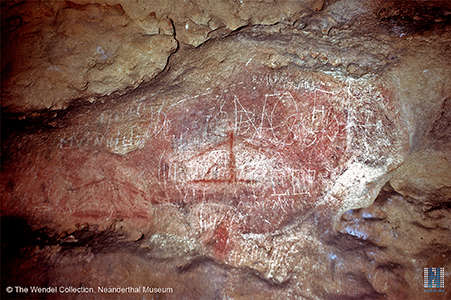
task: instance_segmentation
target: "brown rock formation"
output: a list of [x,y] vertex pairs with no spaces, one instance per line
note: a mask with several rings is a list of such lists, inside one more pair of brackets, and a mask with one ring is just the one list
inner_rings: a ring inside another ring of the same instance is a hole
[[[451,81],[450,23],[451,8],[446,1],[415,2],[381,1],[166,1],[79,0],[47,2],[2,2],[2,168],[0,176],[2,229],[2,297],[83,298],[152,299],[156,294],[148,288],[160,287],[159,296],[175,299],[440,299],[449,298],[451,166],[450,113]],[[423,267],[445,267],[445,289],[431,292],[423,286]],[[15,287],[49,287],[39,292],[23,292]]]

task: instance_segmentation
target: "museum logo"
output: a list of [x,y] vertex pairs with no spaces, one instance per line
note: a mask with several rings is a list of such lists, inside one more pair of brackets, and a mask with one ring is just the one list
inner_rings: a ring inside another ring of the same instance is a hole
[[424,268],[424,291],[427,292],[444,292],[444,267],[432,267],[428,268]]

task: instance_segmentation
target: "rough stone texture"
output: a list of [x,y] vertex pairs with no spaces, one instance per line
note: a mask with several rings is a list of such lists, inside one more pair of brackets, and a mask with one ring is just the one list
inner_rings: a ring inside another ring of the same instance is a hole
[[[449,13],[446,2],[404,4],[396,1],[242,1],[177,1],[177,5],[169,7],[168,2],[108,1],[90,5],[87,1],[10,4],[10,17],[20,11],[24,22],[5,17],[14,41],[18,56],[11,56],[8,75],[1,79],[5,89],[2,107],[10,113],[3,122],[2,171],[0,175],[2,230],[6,228],[6,242],[2,242],[2,272],[7,279],[2,284],[37,284],[45,286],[151,285],[174,288],[168,299],[447,299],[450,293],[424,293],[422,285],[423,267],[444,266],[449,287],[450,221],[450,115],[451,75]],[[58,82],[52,90],[41,85],[47,60],[67,66],[70,76],[51,77]],[[48,42],[62,49],[72,49],[68,57],[51,51]],[[36,29],[36,24],[49,24],[38,28],[41,35],[21,36]],[[95,65],[90,68],[88,54],[95,50]],[[121,300],[144,296],[114,294]],[[112,48],[95,44],[100,37]],[[155,42],[151,52],[143,46]],[[81,300],[87,295],[68,295]],[[95,295],[107,299],[112,295]]]
[[[268,282],[249,268],[230,268],[206,258],[194,247],[188,247],[193,242],[170,235],[155,234],[146,236],[137,243],[125,243],[122,236],[112,233],[93,234],[87,227],[61,237],[58,244],[52,239],[36,244],[21,244],[23,251],[29,254],[23,258],[7,261],[10,272],[4,283],[9,285],[16,284],[19,278],[24,285],[94,287],[129,287],[147,286],[173,289],[173,293],[160,295],[164,299],[334,299],[446,299],[450,297],[449,289],[443,294],[424,293],[422,284],[422,266],[443,266],[450,269],[450,209],[445,207],[429,209],[393,191],[387,185],[371,207],[348,211],[338,223],[336,231],[331,228],[329,220],[313,215],[306,217],[299,228],[294,227],[282,234],[267,239],[249,235],[248,239],[255,242],[253,248],[244,248],[242,253],[250,252],[255,259],[249,266],[263,269],[264,255],[279,257],[279,264],[273,266],[275,274],[290,274],[283,283]],[[152,296],[146,293],[110,294],[96,293],[96,299],[140,299]],[[29,232],[14,221],[5,225],[14,226],[18,232]],[[276,241],[283,244],[283,253],[269,246]],[[85,299],[86,294],[65,295],[70,299]],[[50,294],[47,299],[59,299],[60,294]],[[450,283],[446,278],[445,287]]]
[[199,0],[193,1],[178,0],[178,1],[77,0],[73,1],[6,1],[1,5],[6,13],[2,16],[2,24],[7,27],[1,42],[7,46],[2,51],[2,70],[9,72],[2,82],[3,107],[12,112],[26,112],[47,109],[57,110],[66,108],[74,100],[81,98],[90,102],[96,101],[98,97],[115,93],[122,93],[154,78],[165,68],[168,58],[176,49],[178,42],[196,47],[213,37],[226,35],[239,28],[251,24],[271,25],[291,18],[297,14],[309,10],[318,11],[322,8],[321,1],[234,1],[230,0],[212,1]]
[[[350,74],[361,76],[383,60],[390,61],[392,53],[387,45],[380,44],[378,49],[364,43],[373,39],[354,34],[355,46],[343,41],[342,36],[350,33],[349,26],[358,21],[365,29],[375,24],[364,24],[376,15],[379,21],[377,26],[384,26],[394,34],[403,37],[413,33],[446,24],[448,16],[446,11],[436,10],[438,5],[449,8],[449,3],[437,1],[419,5],[407,5],[394,1],[335,1],[313,0],[296,1],[290,0],[264,1],[231,0],[211,1],[201,0],[189,1],[183,0],[171,1],[75,0],[71,1],[8,1],[2,2],[2,24],[6,29],[2,36],[2,74],[2,90],[3,106],[7,111],[25,113],[47,109],[56,110],[63,109],[77,100],[95,102],[102,96],[114,93],[123,93],[155,78],[166,66],[168,59],[178,46],[199,46],[209,40],[226,36],[236,30],[253,25],[291,24],[305,33],[303,47],[287,50],[303,60],[309,57],[322,64],[343,65]],[[332,53],[324,54],[318,44],[322,45],[332,42]],[[352,56],[365,53],[365,59],[353,60]],[[312,32],[322,34],[323,42],[312,36]],[[267,59],[270,64],[278,57]]]
[[[431,207],[425,204],[419,203],[411,198],[402,196],[387,187],[371,207],[354,211],[350,211],[344,216],[337,229],[343,234],[351,235],[358,239],[366,241],[370,246],[364,250],[364,258],[361,264],[365,266],[364,272],[368,281],[377,293],[384,294],[390,299],[435,299],[433,298],[444,299],[449,296],[449,289],[446,294],[433,295],[423,292],[423,286],[416,283],[422,281],[422,274],[420,266],[433,265],[445,266],[446,270],[450,268],[449,254],[451,249],[450,230],[451,223],[449,205]],[[434,255],[427,254],[433,248]]]
[[[374,79],[338,79],[325,75],[315,75],[293,66],[274,70],[261,65],[261,41],[239,42],[249,44],[247,57],[234,50],[237,38],[218,46],[230,56],[224,61],[197,62],[197,70],[183,72],[183,84],[170,76],[159,83],[160,87],[154,94],[142,89],[137,95],[126,96],[113,105],[103,105],[66,116],[68,123],[61,128],[30,136],[19,137],[17,142],[28,154],[12,167],[11,175],[5,179],[11,187],[11,193],[5,195],[4,208],[11,213],[25,211],[22,198],[27,200],[33,216],[63,222],[63,228],[88,219],[95,223],[109,224],[114,218],[145,219],[150,219],[149,210],[169,203],[189,210],[187,219],[193,218],[191,226],[198,233],[211,230],[227,239],[235,234],[271,232],[290,222],[293,217],[318,206],[330,207],[339,213],[351,208],[365,206],[373,201],[379,189],[387,180],[387,173],[399,165],[406,153],[408,142],[403,123],[399,118],[398,100],[388,91],[388,84]],[[203,220],[203,214],[210,215],[210,208],[223,217],[213,221]],[[196,53],[206,58],[215,48],[206,47]],[[39,149],[43,142],[49,146]],[[181,70],[190,69],[185,64]],[[272,33],[265,33],[270,40]],[[28,174],[21,177],[17,172]]]
[[449,152],[426,150],[425,151],[417,152],[411,155],[407,161],[396,172],[390,182],[394,189],[405,196],[413,198],[425,203],[433,201],[436,204],[450,202],[451,198],[451,158]]
[[113,6],[97,4],[78,5],[74,3],[61,1],[47,2],[30,1],[15,5],[8,1],[2,5],[12,6],[4,17],[9,30],[6,35],[8,40],[6,54],[1,68],[9,73],[2,80],[2,90],[3,106],[11,111],[30,111],[46,109],[65,109],[74,99],[84,98],[92,102],[99,96],[108,95],[114,92],[136,87],[143,82],[153,78],[165,68],[168,57],[177,47],[173,27],[170,20],[166,18],[149,17],[144,24],[139,24],[125,14],[120,5]]

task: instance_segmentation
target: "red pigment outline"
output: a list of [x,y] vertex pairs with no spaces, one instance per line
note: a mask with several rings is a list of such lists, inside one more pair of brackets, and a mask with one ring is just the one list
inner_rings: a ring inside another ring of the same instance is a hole
[[[211,151],[220,147],[220,146],[228,144],[229,156],[229,163],[228,167],[229,171],[229,178],[219,179],[200,179],[187,181],[188,184],[207,184],[230,183],[228,184],[236,183],[254,184],[257,182],[254,180],[250,180],[238,179],[236,175],[237,171],[236,170],[236,162],[234,150],[234,145],[235,139],[233,131],[228,132],[228,137],[225,141],[198,153],[194,156],[188,159],[187,161],[190,161],[197,157],[199,157]],[[208,175],[212,168],[216,166],[215,164],[209,168],[204,176]]]

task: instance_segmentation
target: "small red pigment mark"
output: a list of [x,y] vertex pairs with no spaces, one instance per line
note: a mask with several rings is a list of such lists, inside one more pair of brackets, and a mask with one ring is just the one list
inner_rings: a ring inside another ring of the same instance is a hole
[[215,229],[213,235],[213,247],[216,257],[225,257],[230,248],[229,241],[229,237],[228,222],[224,221],[222,221]]
[[88,211],[78,211],[73,213],[72,216],[78,218],[87,219],[85,218],[97,219],[104,218],[110,216],[110,215],[111,214],[106,211],[99,211],[92,210]]
[[85,210],[87,211],[82,211],[74,212],[72,215],[73,217],[78,218],[87,219],[85,218],[97,219],[106,218],[110,217],[114,219],[149,219],[148,213],[144,212],[130,212],[120,211],[112,212],[97,210]]
[[235,156],[233,151],[234,137],[232,130],[230,133],[229,131],[229,175],[230,173],[229,182],[232,183],[236,183],[237,178],[236,173],[236,165]]

